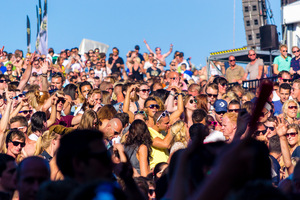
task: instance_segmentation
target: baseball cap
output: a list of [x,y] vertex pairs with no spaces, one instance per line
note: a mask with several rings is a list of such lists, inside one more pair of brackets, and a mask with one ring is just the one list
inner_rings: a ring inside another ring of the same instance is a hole
[[135,50],[140,50],[140,49],[139,45],[136,45],[135,48]]
[[214,106],[216,112],[227,112],[227,103],[226,101],[222,99],[219,99],[215,101]]

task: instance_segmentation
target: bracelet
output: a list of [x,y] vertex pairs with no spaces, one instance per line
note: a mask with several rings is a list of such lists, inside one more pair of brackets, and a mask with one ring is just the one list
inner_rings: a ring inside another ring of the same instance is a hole
[[175,94],[170,93],[170,95],[175,96]]

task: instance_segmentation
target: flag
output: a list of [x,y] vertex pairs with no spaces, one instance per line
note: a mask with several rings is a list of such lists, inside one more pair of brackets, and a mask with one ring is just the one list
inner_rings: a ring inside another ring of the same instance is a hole
[[38,8],[36,4],[36,10],[37,24],[37,28],[36,41],[35,48],[36,52],[38,50],[39,40],[38,42],[39,36],[39,31],[40,33],[39,27],[40,29],[39,15]]
[[42,13],[41,0],[39,0],[39,22],[42,23]]
[[27,52],[30,52],[31,50],[31,36],[30,21],[28,15],[27,16]]
[[[37,41],[39,41],[38,50],[38,52],[42,54],[43,55],[47,55],[48,51],[47,48],[48,44],[47,29],[47,9],[45,9],[44,12],[43,17],[40,28],[40,32]],[[47,8],[47,1],[45,0],[45,8]]]

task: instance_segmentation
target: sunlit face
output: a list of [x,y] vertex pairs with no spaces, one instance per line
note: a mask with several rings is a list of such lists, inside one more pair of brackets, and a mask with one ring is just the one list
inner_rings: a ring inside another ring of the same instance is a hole
[[63,83],[62,82],[62,78],[60,77],[54,77],[56,78],[52,78],[51,83],[51,87],[52,85],[54,89],[55,88],[59,90],[62,88]]
[[170,124],[170,120],[168,116],[164,117],[162,117],[159,121],[158,123],[157,121],[157,125],[160,130],[168,131],[167,130],[169,129],[170,125],[169,122]]
[[288,105],[287,112],[288,113],[286,113],[288,117],[292,118],[296,118],[297,116],[297,109],[298,111],[297,106],[294,102],[290,102]]
[[146,105],[147,112],[149,117],[153,118],[154,114],[159,110],[155,107],[151,107],[151,105],[158,105],[156,101],[150,100],[152,101],[148,101]]
[[225,137],[227,141],[227,143],[231,143],[234,137],[236,129],[236,124],[235,124],[232,122],[231,121],[226,115],[222,120],[222,128],[223,134]]
[[140,86],[138,94],[139,97],[145,100],[146,99],[150,96],[149,95],[150,90],[149,86],[145,85],[141,85],[143,86]]
[[287,48],[286,47],[282,47],[280,50],[281,54],[285,57],[287,57]]
[[193,111],[197,109],[197,100],[192,96],[191,96],[185,106],[186,109],[188,110],[192,110]]
[[288,100],[290,95],[290,90],[289,89],[285,89],[281,88],[279,92],[280,101],[283,103],[287,101],[285,100]]
[[92,89],[90,85],[85,85],[81,87],[81,91],[84,98],[86,98],[86,97],[90,90],[91,92]]
[[267,130],[267,137],[269,140],[272,136],[276,135],[276,131],[275,126],[276,128],[276,123],[274,122],[266,121],[268,122],[264,122],[266,123],[264,124]]
[[[12,139],[12,140],[8,142],[8,147],[7,152],[8,154],[13,156],[13,155],[17,156],[17,155],[21,154],[21,150],[24,148],[21,146],[21,143],[25,143],[25,141],[21,139],[20,140],[17,136],[13,138]],[[12,143],[14,142],[18,142],[19,144],[16,146]]]
[[208,87],[207,90],[207,96],[208,102],[212,105],[214,104],[217,98],[218,92],[218,90],[211,88],[213,87]]
[[294,83],[292,86],[291,93],[292,98],[296,100],[297,102],[298,100],[299,102],[300,98],[297,97],[300,97],[300,86],[299,88],[300,85],[298,83]]
[[289,145],[292,146],[296,145],[298,142],[298,134],[296,130],[297,129],[291,128],[287,130],[287,134],[286,135]]

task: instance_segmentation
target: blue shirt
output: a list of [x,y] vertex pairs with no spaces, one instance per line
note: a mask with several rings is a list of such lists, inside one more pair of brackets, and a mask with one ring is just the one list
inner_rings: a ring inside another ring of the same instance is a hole
[[276,101],[273,101],[274,107],[274,116],[277,116],[282,113],[282,107],[283,105],[280,100]]
[[292,58],[291,62],[291,66],[295,72],[299,70],[300,70],[300,59],[296,60],[295,58],[296,57]]

